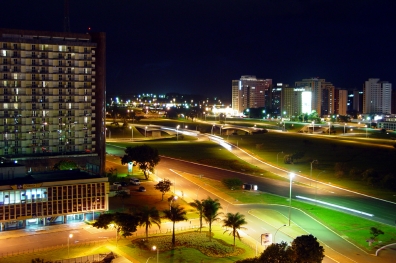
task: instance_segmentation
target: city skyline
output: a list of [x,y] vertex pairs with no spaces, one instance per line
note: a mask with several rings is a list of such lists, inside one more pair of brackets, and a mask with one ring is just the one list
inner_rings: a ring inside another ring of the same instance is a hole
[[[249,1],[249,3],[238,1],[160,2],[123,2],[107,3],[88,0],[83,2],[70,0],[70,20],[71,32],[84,33],[91,27],[92,32],[107,32],[107,94],[116,95],[132,92],[175,92],[195,94],[231,95],[229,88],[232,80],[244,75],[255,75],[260,78],[272,79],[274,83],[282,82],[293,86],[296,81],[307,78],[316,77],[323,78],[344,89],[361,89],[368,78],[376,78],[395,83],[392,64],[396,57],[387,36],[395,24],[395,19],[391,14],[390,1],[348,1],[341,3],[335,3],[331,1]],[[19,8],[15,8],[10,2],[4,4],[7,15],[0,18],[1,27],[32,30],[63,31],[63,22],[64,10],[63,1],[50,2],[42,0],[34,2],[22,0]]]

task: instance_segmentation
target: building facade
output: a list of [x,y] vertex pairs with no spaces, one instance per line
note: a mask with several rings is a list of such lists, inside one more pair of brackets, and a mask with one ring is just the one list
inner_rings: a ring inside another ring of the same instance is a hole
[[340,89],[336,89],[336,93],[335,102],[336,106],[335,113],[343,116],[347,115],[347,111],[348,111],[347,107],[348,103],[348,91],[346,90]]
[[9,158],[24,160],[33,160],[37,157],[71,155],[75,157],[90,154],[92,162],[98,166],[100,171],[104,172],[105,140],[104,122],[105,118],[106,46],[105,33],[82,34],[4,29],[0,29],[0,155]]
[[258,79],[253,75],[244,75],[238,80],[232,80],[232,108],[234,112],[234,115],[239,115],[245,110],[251,108],[258,108],[265,107],[265,98],[269,90],[272,85],[272,79]]
[[391,114],[391,104],[392,88],[392,84],[387,81],[380,81],[380,79],[376,79],[372,78],[365,82],[363,86],[363,114]]
[[109,187],[108,178],[92,175],[78,170],[64,171],[54,171],[43,173],[14,173],[16,165],[9,165],[5,168],[3,164],[2,176],[7,168],[8,170],[7,177],[0,176],[0,231],[6,230],[24,228],[32,225],[39,226],[62,223],[66,223],[71,220],[76,221],[81,221],[95,218],[94,212],[103,212],[108,210],[108,201]]

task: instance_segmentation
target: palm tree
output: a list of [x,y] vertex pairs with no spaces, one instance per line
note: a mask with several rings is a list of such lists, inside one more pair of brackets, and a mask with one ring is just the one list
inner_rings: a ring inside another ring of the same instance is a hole
[[190,202],[189,204],[193,207],[199,212],[200,226],[200,233],[202,229],[203,208],[203,201],[201,200],[202,201],[195,199],[194,202]]
[[[236,212],[238,213],[233,214],[231,213],[227,213],[225,219],[223,219],[223,227],[228,227],[232,229],[231,231],[230,229],[230,235],[232,234],[234,238],[234,250],[235,248],[235,237],[239,237],[237,238],[240,239],[240,236],[238,230],[241,229],[245,229],[247,228],[241,226],[247,224],[247,223],[245,220],[245,216]],[[229,231],[225,229],[224,233]]]
[[149,208],[148,206],[145,206],[139,210],[137,214],[138,214],[139,218],[139,226],[144,226],[145,228],[146,234],[146,238],[148,238],[148,229],[151,228],[152,224],[156,224],[160,229],[161,219],[159,215],[159,211],[154,207]]
[[163,210],[165,217],[173,222],[172,242],[172,245],[175,246],[175,223],[180,221],[184,221],[187,220],[186,213],[185,209],[178,204],[176,205],[171,206],[169,210]]
[[202,204],[203,206],[203,218],[204,216],[206,222],[209,224],[209,237],[211,242],[211,231],[212,223],[219,220],[219,215],[223,214],[222,213],[217,211],[222,208],[220,203],[218,199],[211,199],[211,197],[206,198],[208,199],[203,200]]

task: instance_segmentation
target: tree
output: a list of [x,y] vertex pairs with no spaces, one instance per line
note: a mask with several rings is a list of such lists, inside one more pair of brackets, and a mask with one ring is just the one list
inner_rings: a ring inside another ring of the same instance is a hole
[[294,263],[319,263],[323,261],[324,255],[324,249],[317,240],[317,238],[311,235],[302,235],[293,240],[291,248],[293,252],[293,256],[295,259]]
[[205,220],[209,225],[209,238],[211,241],[212,233],[211,231],[212,223],[219,220],[219,215],[223,214],[217,211],[222,208],[221,205],[218,199],[211,199],[211,197],[206,198],[208,199],[203,200],[203,216]]
[[371,227],[370,230],[371,238],[372,240],[376,240],[376,239],[379,235],[383,235],[384,233],[383,231],[375,227]]
[[55,164],[53,168],[55,170],[70,170],[77,169],[78,167],[78,165],[74,162],[70,160],[61,160]]
[[171,181],[169,179],[165,179],[159,182],[155,185],[155,189],[160,191],[162,194],[162,201],[163,199],[163,198],[166,193],[170,191],[170,188],[172,185]]
[[148,228],[151,228],[152,224],[156,224],[160,229],[161,219],[159,215],[159,211],[154,207],[149,208],[148,206],[145,206],[139,210],[137,216],[138,214],[139,220],[139,226],[144,226],[145,228],[146,234],[146,238],[148,238]]
[[142,146],[131,147],[127,147],[125,150],[126,155],[125,155],[121,158],[121,162],[123,165],[132,162],[136,163],[139,167],[139,169],[143,172],[146,179],[149,179],[149,173],[154,171],[155,166],[159,163],[160,159],[158,152],[158,150],[150,147],[151,146],[145,145],[140,145]]
[[[227,227],[231,228],[230,233],[231,236],[231,233],[234,239],[234,250],[235,248],[235,239],[237,236],[239,240],[240,238],[240,236],[238,230],[241,229],[245,229],[247,228],[241,226],[247,224],[247,223],[245,220],[245,216],[236,212],[238,213],[233,214],[231,213],[227,213],[225,219],[223,219],[223,227]],[[224,233],[229,231],[225,229]]]
[[259,258],[259,262],[274,263],[286,263],[293,262],[293,254],[292,250],[290,246],[288,246],[287,242],[282,241],[281,243],[274,243],[267,247],[260,256]]
[[202,201],[195,199],[194,202],[190,202],[189,204],[193,207],[199,212],[200,226],[200,233],[202,229],[203,208],[203,201],[201,200]]
[[187,220],[186,213],[186,212],[184,209],[184,208],[177,204],[170,207],[170,209],[163,210],[165,217],[173,222],[172,241],[172,245],[175,246],[175,223],[180,221],[184,221]]
[[139,218],[135,215],[125,213],[121,213],[117,212],[115,213],[111,213],[101,214],[94,224],[93,223],[93,227],[107,229],[110,227],[112,227],[116,229],[116,242],[118,242],[118,237],[121,232],[123,237],[124,237],[132,235],[133,232],[136,232],[138,224],[139,224]]
[[224,178],[222,181],[223,184],[228,188],[232,190],[235,189],[240,189],[243,183],[239,178]]

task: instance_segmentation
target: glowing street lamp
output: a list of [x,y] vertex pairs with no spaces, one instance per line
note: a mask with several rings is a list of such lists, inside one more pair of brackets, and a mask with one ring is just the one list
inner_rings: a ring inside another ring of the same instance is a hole
[[133,142],[133,127],[132,126],[128,127],[131,129],[131,135],[132,137],[131,136]]
[[159,262],[159,248],[154,245],[152,248],[152,250],[157,252],[157,263]]
[[368,136],[367,132],[368,126],[368,125],[365,125],[366,129],[366,139]]
[[67,241],[68,239],[68,258],[70,258],[69,247],[69,241],[73,236],[73,234],[69,234],[68,237]]
[[147,137],[147,129],[148,127],[146,125],[145,130],[145,137]]
[[291,223],[291,201],[292,185],[292,180],[295,175],[293,174],[295,173],[291,173],[289,174],[290,180],[290,184],[289,199],[289,227]]

